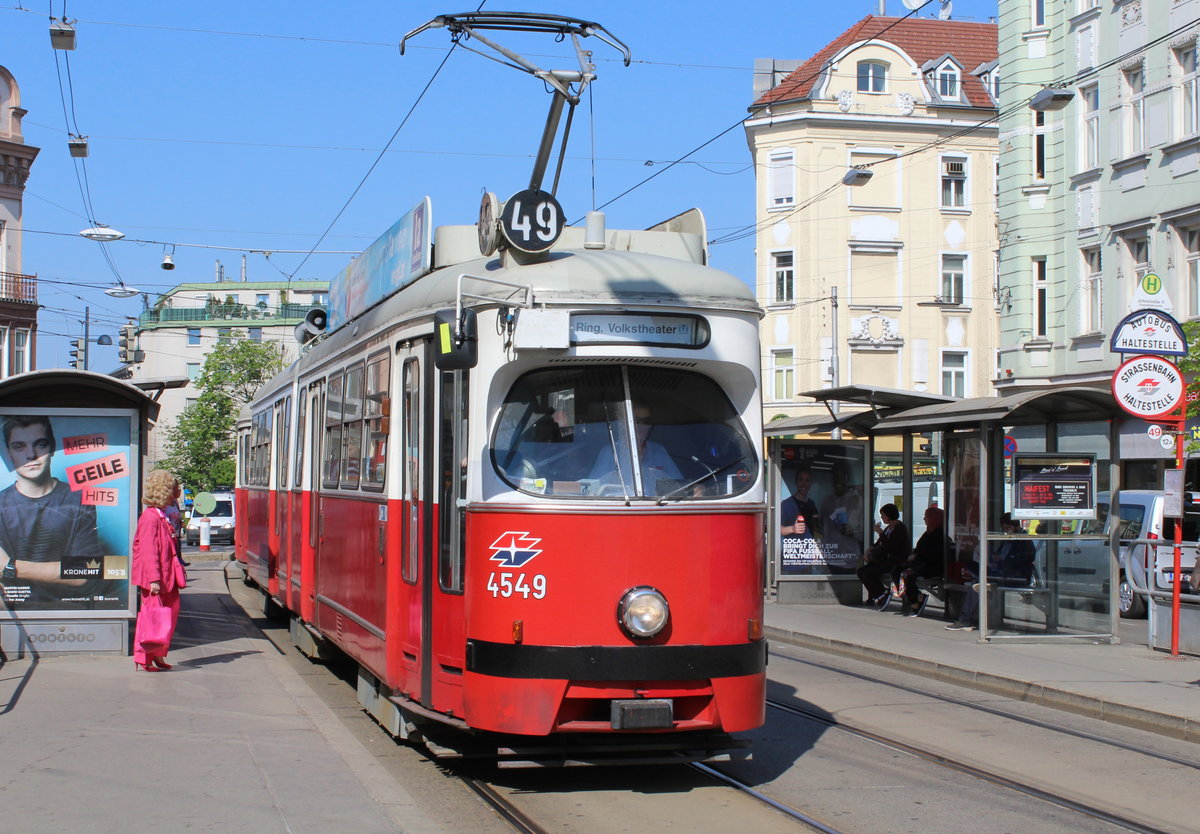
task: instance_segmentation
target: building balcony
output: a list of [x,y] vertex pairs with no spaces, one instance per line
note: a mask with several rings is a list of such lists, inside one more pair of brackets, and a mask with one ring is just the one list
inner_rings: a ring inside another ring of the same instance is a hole
[[8,302],[25,303],[33,305],[37,305],[37,281],[36,276],[5,272],[0,272],[0,302]]
[[161,309],[143,311],[139,316],[139,329],[148,329],[185,326],[262,327],[292,325],[303,319],[312,307],[307,304],[289,303],[276,308],[261,308],[253,305],[235,304],[213,304],[196,307],[165,307]]

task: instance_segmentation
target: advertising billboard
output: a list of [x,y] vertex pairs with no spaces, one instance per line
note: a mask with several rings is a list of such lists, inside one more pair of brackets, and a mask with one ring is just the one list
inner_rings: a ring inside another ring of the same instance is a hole
[[780,555],[779,572],[781,576],[853,574],[863,551],[869,501],[864,499],[866,460],[865,443],[814,442],[781,444],[780,473],[782,498],[778,513],[780,525]]
[[141,472],[136,431],[137,412],[114,409],[45,409],[33,413],[0,408],[0,603],[0,618],[128,617],[132,614],[129,586],[131,544]]

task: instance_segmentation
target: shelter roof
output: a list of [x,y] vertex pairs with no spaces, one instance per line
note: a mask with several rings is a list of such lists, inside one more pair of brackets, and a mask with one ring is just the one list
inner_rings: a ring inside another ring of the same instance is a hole
[[995,422],[1007,425],[1027,425],[1057,422],[1079,422],[1120,418],[1125,414],[1108,390],[1082,387],[1068,387],[1045,390],[1026,391],[1010,395],[964,399],[912,408],[884,417],[873,426],[873,431],[878,434],[937,429],[948,429],[987,422]]

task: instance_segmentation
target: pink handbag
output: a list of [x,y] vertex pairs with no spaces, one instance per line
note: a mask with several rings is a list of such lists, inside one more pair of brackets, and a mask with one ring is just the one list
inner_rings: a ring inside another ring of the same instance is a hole
[[165,654],[168,649],[172,633],[172,610],[162,604],[161,595],[156,594],[146,596],[138,616],[136,631],[138,646],[147,656],[160,656]]

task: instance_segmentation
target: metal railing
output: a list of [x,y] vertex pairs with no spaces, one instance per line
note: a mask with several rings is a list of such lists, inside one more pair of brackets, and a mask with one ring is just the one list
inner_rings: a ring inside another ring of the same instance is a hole
[[37,304],[37,281],[36,276],[5,272],[0,272],[0,300],[33,304]]
[[233,304],[213,304],[195,307],[165,307],[160,309],[143,311],[139,316],[139,326],[143,327],[167,324],[198,323],[248,322],[253,326],[253,322],[261,321],[265,324],[276,324],[284,320],[301,320],[313,306],[307,304],[289,303],[278,307],[261,308],[255,305]]

